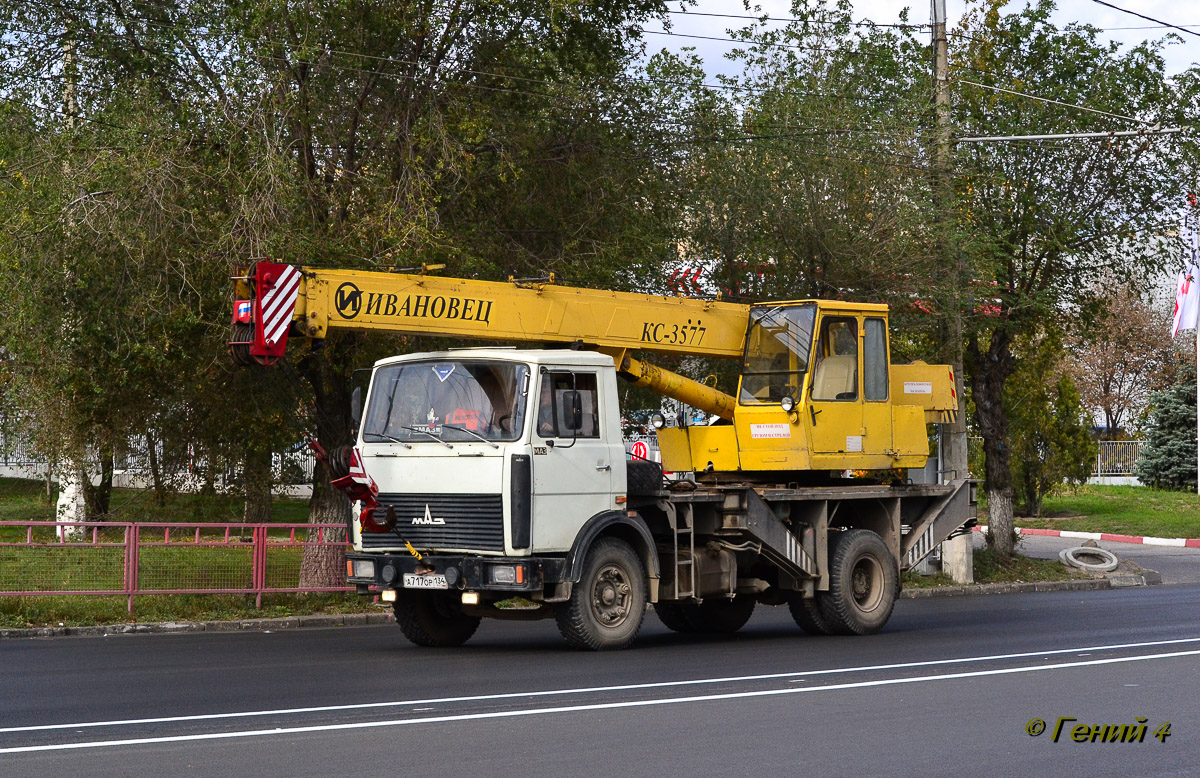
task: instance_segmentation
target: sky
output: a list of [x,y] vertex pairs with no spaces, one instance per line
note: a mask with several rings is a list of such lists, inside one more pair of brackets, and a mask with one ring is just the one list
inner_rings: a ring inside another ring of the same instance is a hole
[[[684,46],[693,46],[704,60],[709,73],[730,73],[731,64],[721,56],[736,44],[727,42],[681,37],[685,35],[727,37],[726,29],[747,25],[750,20],[692,16],[673,12],[670,16],[673,36],[663,36],[661,24],[646,26],[648,51],[654,52],[664,48],[677,51]],[[1060,0],[1052,20],[1061,27],[1071,22],[1088,23],[1105,30],[1105,36],[1124,45],[1133,45],[1145,39],[1157,39],[1172,31],[1140,18],[1112,9],[1091,0]],[[1123,7],[1168,23],[1191,28],[1200,34],[1200,3],[1175,0],[1105,0],[1113,5]],[[901,10],[908,4],[910,23],[924,24],[930,21],[929,0],[907,3],[895,0],[852,0],[856,19],[883,23],[896,23]],[[1200,36],[1177,33],[1186,41],[1168,47],[1165,53],[1169,73],[1179,72],[1200,60]],[[696,4],[686,7],[689,12],[743,15],[750,14],[741,0],[696,0]],[[771,17],[790,17],[790,0],[750,0]],[[949,25],[952,29],[964,11],[964,0],[946,0]],[[1009,9],[1015,12],[1024,6],[1024,0],[1009,3]],[[669,6],[674,12],[682,9],[679,0],[671,0]]]

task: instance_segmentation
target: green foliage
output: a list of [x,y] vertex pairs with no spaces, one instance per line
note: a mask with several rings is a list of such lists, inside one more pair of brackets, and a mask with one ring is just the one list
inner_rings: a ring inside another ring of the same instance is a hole
[[1059,494],[1047,495],[1043,508],[1044,519],[1023,519],[1020,525],[1035,528],[1070,530],[1161,537],[1200,537],[1200,524],[1196,521],[1200,513],[1200,496],[1192,492],[1167,491],[1143,486],[1114,486],[1084,485]]
[[1062,357],[1061,339],[1047,334],[1039,338],[1022,351],[1017,371],[1005,387],[1005,407],[1009,415],[1009,443],[1017,510],[1026,515],[1040,516],[1045,495],[1065,482],[1075,484],[1086,482],[1095,461],[1097,446],[1091,434],[1091,422],[1070,377],[1059,372],[1058,364]]
[[1179,382],[1165,390],[1152,395],[1149,428],[1137,467],[1138,476],[1143,482],[1160,488],[1195,491],[1197,486],[1197,403],[1195,367],[1189,361],[1180,372]]
[[567,281],[611,287],[643,287],[669,256],[670,209],[657,207],[663,191],[644,127],[652,118],[624,74],[635,54],[642,21],[663,9],[661,0],[609,0],[593,4],[501,2],[445,5],[241,3],[136,4],[115,15],[65,0],[29,4],[0,0],[0,12],[23,30],[0,40],[0,161],[0,334],[6,366],[5,401],[42,454],[94,470],[96,456],[132,441],[162,455],[154,464],[159,501],[198,453],[208,480],[228,462],[261,515],[268,475],[262,457],[315,432],[328,449],[343,442],[351,370],[408,346],[398,338],[333,337],[311,350],[292,347],[299,374],[229,368],[226,353],[231,275],[257,256],[322,267],[376,268],[445,261],[449,274],[490,278],[558,272]]
[[[1101,277],[1116,283],[1159,274],[1177,257],[1176,224],[1180,182],[1196,180],[1196,141],[1184,133],[1107,141],[1081,139],[1062,142],[957,143],[955,184],[960,248],[969,273],[969,297],[962,301],[966,339],[965,360],[976,409],[975,421],[983,439],[993,535],[1010,548],[1013,487],[1006,390],[1018,368],[1017,344],[1093,306]],[[1060,28],[1051,22],[1053,2],[1040,0],[1008,14],[1004,0],[984,0],[967,8],[949,62],[960,83],[953,104],[955,131],[966,136],[1013,136],[1128,129],[1130,116],[1168,126],[1194,124],[1200,111],[1195,71],[1173,80],[1165,74],[1161,40],[1126,48],[1100,40],[1098,29],[1073,23]],[[1080,105],[1112,114],[1105,116],[1075,108]],[[1036,101],[1022,94],[1032,94],[1059,102]]]

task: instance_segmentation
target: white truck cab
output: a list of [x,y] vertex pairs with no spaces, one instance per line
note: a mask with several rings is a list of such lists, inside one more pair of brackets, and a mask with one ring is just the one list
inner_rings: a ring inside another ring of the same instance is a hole
[[626,462],[620,427],[615,368],[611,356],[586,351],[479,348],[399,356],[382,360],[375,365],[357,441],[365,470],[379,486],[378,511],[395,513],[391,532],[365,532],[361,520],[353,523],[354,550],[407,552],[405,542],[430,552],[514,556],[569,552],[584,524],[596,516],[624,508],[626,494]]

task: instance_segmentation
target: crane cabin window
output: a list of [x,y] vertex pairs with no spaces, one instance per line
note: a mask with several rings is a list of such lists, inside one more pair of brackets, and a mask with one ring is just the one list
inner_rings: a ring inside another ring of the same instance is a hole
[[743,404],[778,404],[784,396],[799,397],[799,390],[808,367],[816,308],[815,304],[752,307],[750,313],[750,320],[743,359],[739,395],[739,402]]
[[410,362],[382,366],[374,376],[362,437],[366,443],[402,442],[406,444],[480,441],[513,441],[519,437],[523,428],[530,373],[527,365],[513,363],[448,359]]
[[813,376],[812,399],[821,401],[844,400],[856,400],[858,396],[858,350],[857,321],[851,318],[824,318],[816,351],[816,364]]

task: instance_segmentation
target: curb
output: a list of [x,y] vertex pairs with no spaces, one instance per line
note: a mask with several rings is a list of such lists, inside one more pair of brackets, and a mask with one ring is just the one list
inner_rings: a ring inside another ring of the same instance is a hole
[[174,622],[135,624],[120,624],[74,627],[55,627],[0,629],[0,638],[27,638],[73,636],[104,636],[133,634],[256,631],[270,631],[314,627],[358,626],[372,624],[383,624],[395,621],[392,613],[353,613],[349,614],[311,615],[277,618],[247,619],[234,621]]
[[[53,627],[10,629],[0,629],[0,638],[35,638],[77,636],[104,636],[136,634],[253,631],[264,631],[318,627],[356,626],[391,623],[395,620],[391,613],[357,613],[353,614],[315,615],[292,617],[200,622],[174,622],[135,624],[122,624],[74,627]],[[1041,592],[1104,590],[1128,586],[1141,586],[1147,583],[1142,576],[1123,576],[1120,580],[1107,578],[1024,583],[1004,583],[945,586],[922,589],[905,589],[899,594],[901,599]]]
[[[1019,528],[1015,532],[1024,535],[1033,535],[1079,539],[1101,540],[1122,543],[1177,547],[1200,548],[1200,538],[1162,538],[1150,536],[1135,536],[1119,534],[1075,531]],[[987,533],[988,525],[979,525],[974,527],[974,531]]]
[[[923,598],[1039,592],[1082,591],[1105,590],[1113,588],[1115,583],[1106,578],[1067,581],[1055,581],[1020,583],[1002,583],[948,586],[903,590],[900,595],[900,599],[919,599]],[[1123,583],[1118,585],[1142,585]]]

